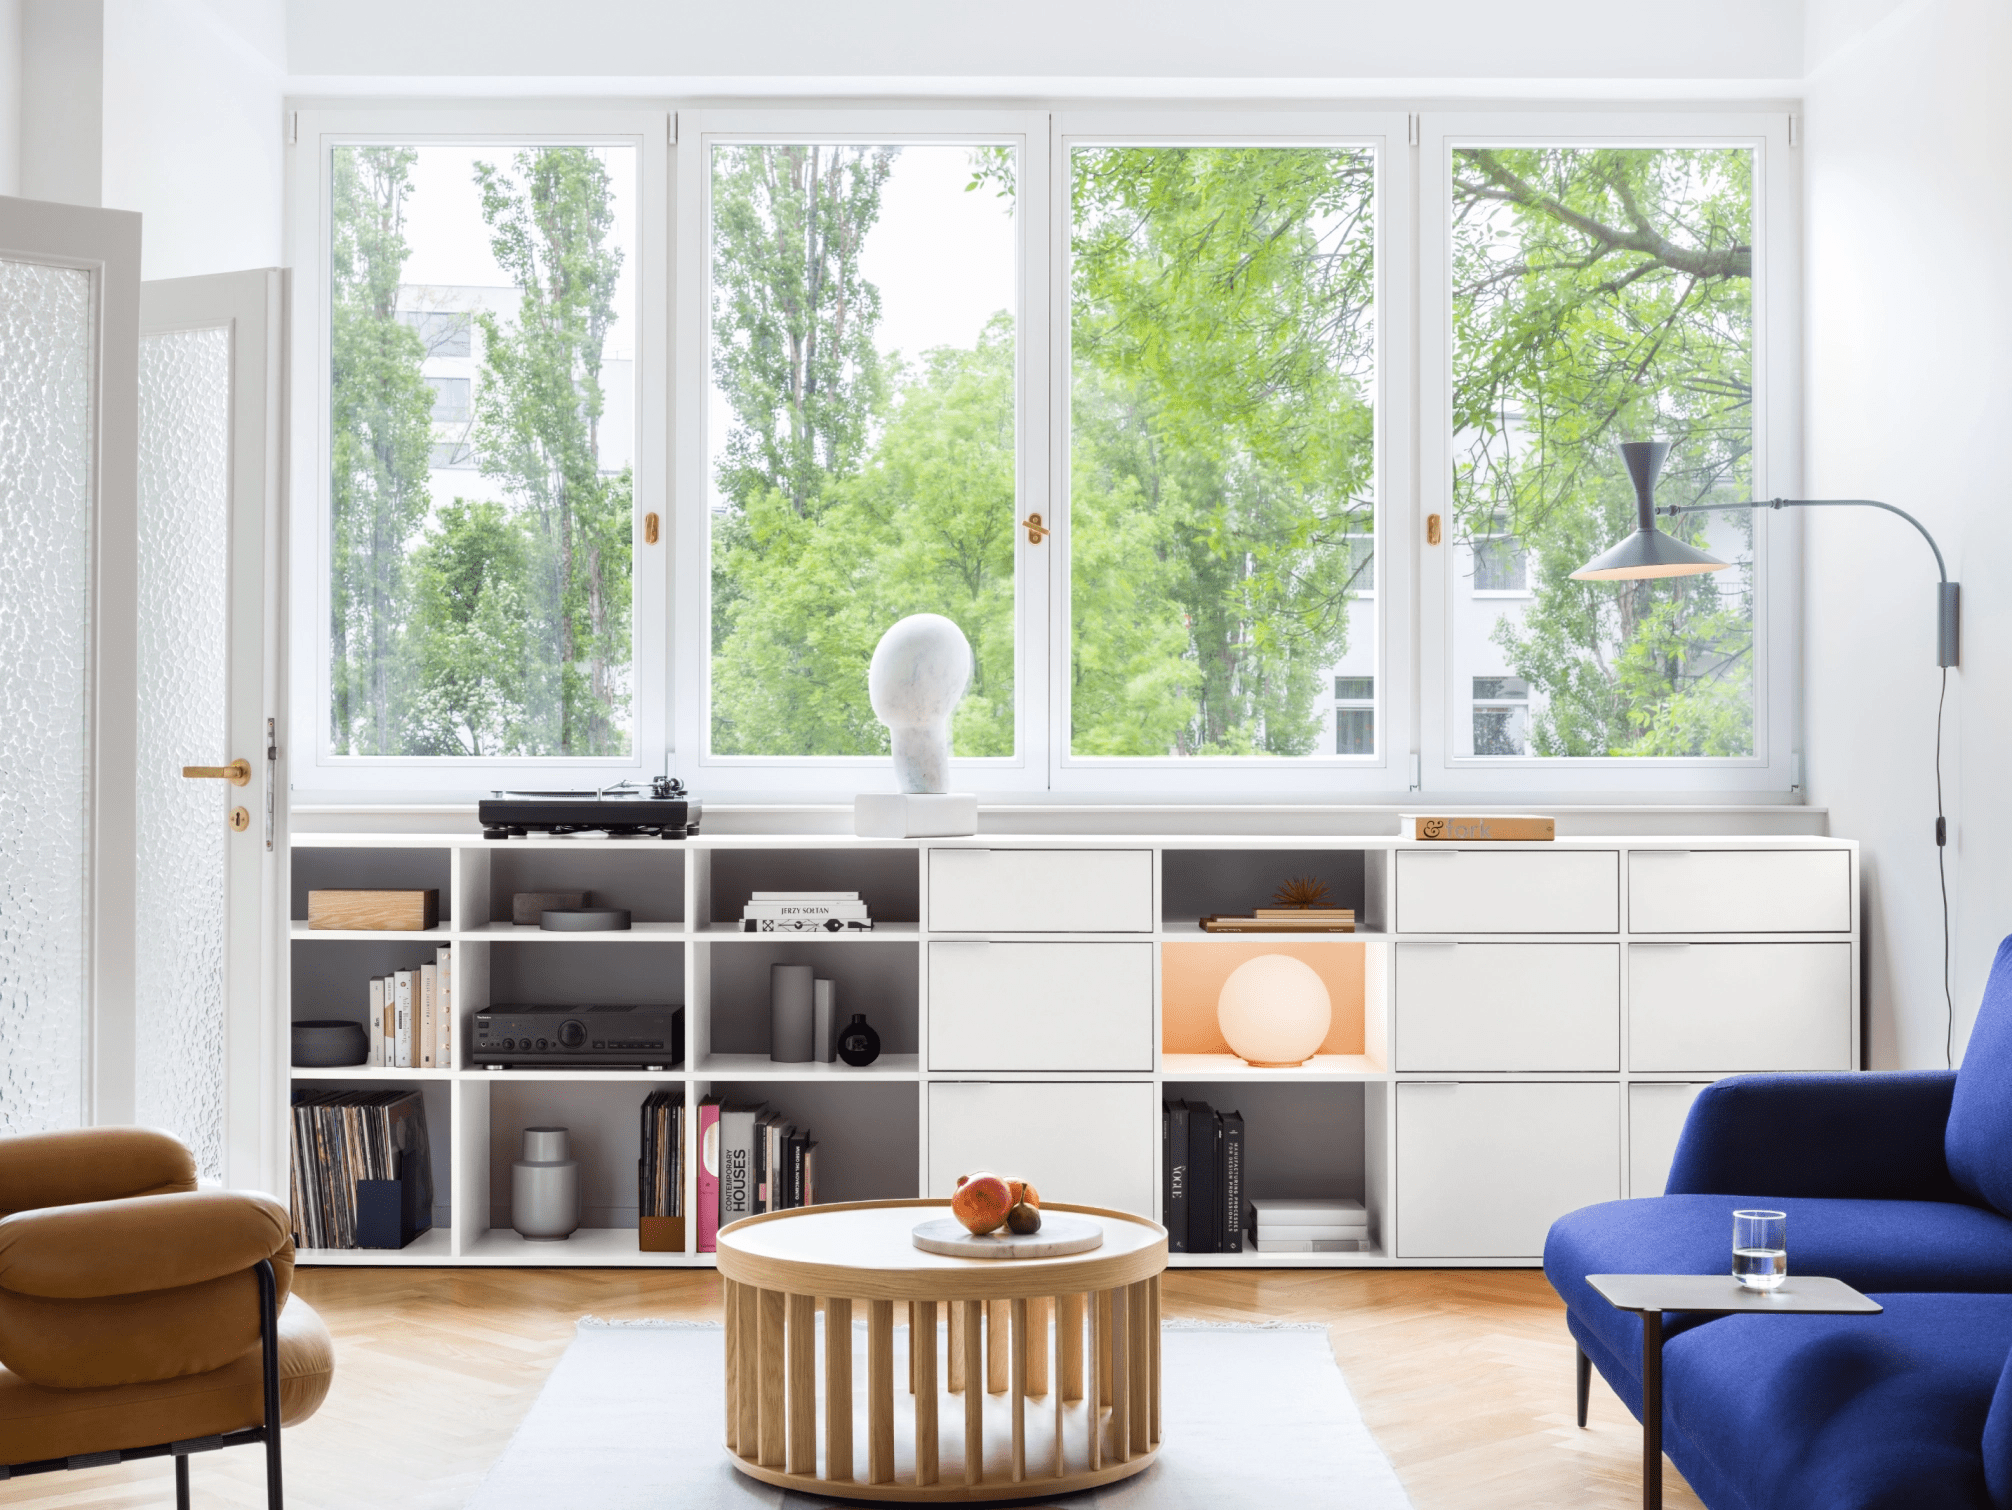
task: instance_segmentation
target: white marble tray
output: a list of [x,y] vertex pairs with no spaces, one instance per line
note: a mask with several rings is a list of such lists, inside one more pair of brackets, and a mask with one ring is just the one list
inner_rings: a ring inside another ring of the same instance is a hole
[[937,1217],[915,1225],[912,1236],[915,1248],[944,1256],[1004,1260],[1055,1258],[1091,1251],[1103,1245],[1104,1233],[1101,1224],[1091,1219],[1067,1213],[1044,1213],[1040,1231],[1020,1236],[1003,1229],[975,1236],[953,1217]]

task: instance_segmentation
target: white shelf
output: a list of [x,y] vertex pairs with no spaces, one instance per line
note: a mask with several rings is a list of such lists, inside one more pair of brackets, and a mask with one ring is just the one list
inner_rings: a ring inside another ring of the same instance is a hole
[[690,1078],[681,1064],[661,1070],[626,1068],[504,1068],[474,1066],[450,1073],[460,1080],[506,1083],[540,1081],[585,1083],[606,1082],[672,1083]]
[[425,930],[346,930],[312,929],[306,921],[297,919],[290,922],[290,937],[295,940],[329,941],[422,942],[445,943],[451,941],[452,928],[444,923]]
[[451,1236],[449,1227],[436,1224],[403,1249],[300,1249],[296,1254],[296,1263],[306,1265],[351,1266],[423,1265],[451,1262]]
[[290,1068],[291,1078],[296,1081],[342,1080],[393,1083],[414,1080],[447,1080],[455,1077],[452,1069],[393,1068],[364,1066],[321,1068],[294,1066]]
[[1321,1054],[1301,1066],[1278,1068],[1255,1067],[1233,1054],[1170,1054],[1162,1054],[1160,1077],[1164,1080],[1197,1081],[1246,1081],[1276,1084],[1380,1080],[1388,1077],[1385,1068],[1366,1055]]
[[697,930],[695,936],[707,942],[756,944],[786,942],[805,943],[867,943],[877,940],[914,940],[920,937],[919,924],[912,921],[876,922],[874,929],[866,931],[749,933],[744,931],[738,922],[711,922]]
[[764,1054],[711,1054],[699,1062],[693,1072],[695,1078],[714,1080],[813,1081],[847,1080],[912,1081],[920,1077],[919,1055],[883,1054],[867,1067],[854,1067],[841,1062],[777,1063]]
[[490,1228],[478,1234],[463,1248],[461,1263],[503,1266],[632,1267],[673,1267],[691,1265],[696,1259],[710,1265],[713,1256],[681,1253],[642,1252],[637,1246],[637,1228],[581,1228],[562,1241],[528,1241],[510,1228]]
[[1208,932],[1202,929],[1199,922],[1164,919],[1158,930],[1163,941],[1225,943],[1282,942],[1296,944],[1312,942],[1341,944],[1388,941],[1391,935],[1385,931],[1361,928],[1350,932],[1308,930],[1231,933]]
[[493,921],[456,930],[456,938],[479,942],[552,943],[652,943],[681,942],[687,935],[683,922],[635,922],[628,930],[602,930],[579,932],[548,931],[536,926]]
[[1239,1253],[1169,1253],[1169,1268],[1255,1268],[1262,1269],[1325,1268],[1355,1266],[1376,1267],[1387,1266],[1391,1260],[1379,1244],[1366,1251],[1310,1253],[1260,1253],[1247,1232],[1243,1239],[1243,1251]]

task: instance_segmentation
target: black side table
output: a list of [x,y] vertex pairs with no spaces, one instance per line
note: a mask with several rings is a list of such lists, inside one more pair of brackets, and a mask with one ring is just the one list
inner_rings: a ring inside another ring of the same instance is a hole
[[[1662,1378],[1663,1314],[1667,1311],[1713,1314],[1811,1315],[1816,1314],[1877,1314],[1884,1307],[1837,1279],[1811,1276],[1791,1276],[1773,1293],[1746,1289],[1728,1274],[1706,1275],[1599,1274],[1586,1276],[1587,1282],[1615,1308],[1640,1314],[1643,1325],[1642,1396],[1644,1510],[1662,1510]],[[1579,1422],[1584,1426],[1588,1363],[1581,1353]]]

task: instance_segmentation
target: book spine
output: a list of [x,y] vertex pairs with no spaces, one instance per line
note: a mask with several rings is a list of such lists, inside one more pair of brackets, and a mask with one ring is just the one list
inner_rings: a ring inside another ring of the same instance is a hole
[[1189,1252],[1216,1252],[1220,1203],[1215,1185],[1218,1123],[1213,1109],[1206,1102],[1189,1102],[1188,1107],[1190,1137],[1188,1205],[1189,1213],[1188,1232]]
[[415,1067],[429,1069],[436,1067],[437,1033],[437,964],[427,963],[420,966],[420,1006],[416,1044]]
[[394,973],[396,1040],[396,1052],[395,1067],[403,1069],[413,1068],[413,1023],[415,971],[401,970]]
[[369,1067],[381,1068],[386,1065],[384,1022],[384,983],[382,978],[372,978],[368,984],[368,1013],[367,1022],[370,1042]]
[[737,1219],[755,1213],[755,1107],[723,1106],[720,1113],[720,1151],[718,1225],[722,1227]]
[[455,1017],[453,983],[452,948],[443,946],[437,952],[438,983],[436,1061],[438,1068],[455,1068],[454,1031]]
[[1169,1233],[1169,1249],[1174,1252],[1192,1252],[1190,1241],[1190,1201],[1189,1112],[1185,1102],[1176,1099],[1168,1105],[1168,1189],[1166,1205],[1166,1223]]
[[718,1098],[709,1096],[699,1103],[696,1171],[697,1245],[698,1252],[715,1252],[721,1212],[720,1105]]
[[842,918],[863,918],[869,915],[865,904],[856,902],[813,903],[800,904],[750,903],[743,908],[743,918],[804,918],[821,919],[833,917]]
[[804,918],[745,918],[742,922],[743,932],[828,932],[837,931],[860,932],[873,930],[872,918],[851,918],[812,919]]
[[793,1135],[790,1141],[790,1180],[789,1199],[792,1208],[800,1208],[805,1205],[806,1179],[805,1164],[809,1135],[805,1132]]
[[1223,1231],[1220,1252],[1241,1253],[1243,1244],[1243,1235],[1245,1124],[1240,1112],[1223,1113]]

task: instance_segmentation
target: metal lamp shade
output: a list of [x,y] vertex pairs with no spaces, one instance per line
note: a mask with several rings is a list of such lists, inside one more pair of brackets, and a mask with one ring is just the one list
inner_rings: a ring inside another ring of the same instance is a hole
[[1638,530],[1570,575],[1576,580],[1603,581],[1661,578],[1726,570],[1728,564],[1657,529],[1654,523],[1654,486],[1670,447],[1666,442],[1629,442],[1620,446],[1637,494]]

